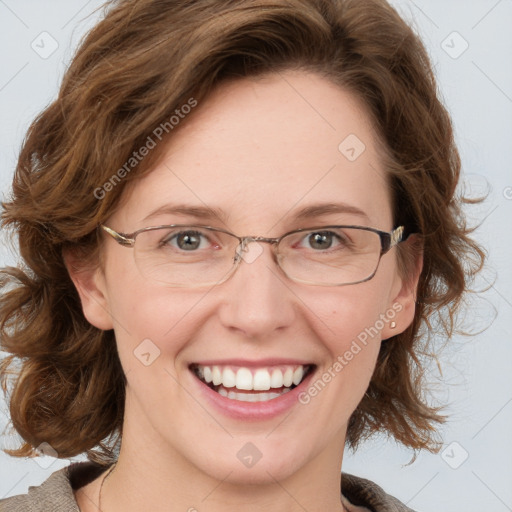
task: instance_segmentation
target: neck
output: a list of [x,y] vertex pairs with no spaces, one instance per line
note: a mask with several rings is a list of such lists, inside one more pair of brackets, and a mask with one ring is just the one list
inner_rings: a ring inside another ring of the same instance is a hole
[[333,467],[322,453],[300,472],[281,479],[275,478],[269,471],[262,480],[261,475],[252,482],[240,481],[233,469],[217,478],[187,464],[176,454],[167,458],[165,462],[159,457],[149,452],[134,452],[123,439],[123,446],[117,463],[106,472],[101,484],[99,498],[99,508],[105,512],[127,512],[143,510],[164,510],[170,512],[197,512],[206,508],[211,512],[227,512],[243,510],[249,512],[264,510],[271,512],[301,512],[305,510],[309,512],[329,510],[345,512],[340,495],[340,465]]

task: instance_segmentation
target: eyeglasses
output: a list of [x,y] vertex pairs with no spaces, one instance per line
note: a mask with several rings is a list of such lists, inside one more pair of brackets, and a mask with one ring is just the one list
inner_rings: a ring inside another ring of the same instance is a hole
[[273,244],[274,260],[289,279],[304,284],[327,286],[340,286],[360,283],[372,279],[377,270],[381,257],[393,247],[405,240],[403,225],[388,233],[374,228],[348,225],[324,226],[290,231],[278,238],[251,236],[241,237],[222,229],[209,226],[176,224],[143,228],[130,234],[119,233],[103,224],[101,228],[123,246],[133,248],[136,265],[144,278],[172,287],[191,287],[221,284],[233,274],[243,259],[250,263],[255,259],[254,255],[249,257],[248,243],[261,242]]

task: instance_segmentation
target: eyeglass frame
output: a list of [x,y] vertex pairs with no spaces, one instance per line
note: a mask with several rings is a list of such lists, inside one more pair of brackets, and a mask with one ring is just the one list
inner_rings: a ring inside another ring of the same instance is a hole
[[[244,236],[239,236],[227,230],[211,226],[196,224],[178,224],[162,225],[145,227],[128,234],[119,232],[101,223],[98,227],[101,228],[123,247],[134,248],[136,242],[136,238],[140,233],[150,231],[168,228],[200,228],[220,232],[238,239],[239,243],[236,249],[232,268],[221,281],[218,281],[215,285],[221,284],[228,280],[236,271],[242,259],[241,253],[245,251],[248,244],[254,242],[270,243],[273,247],[274,259],[281,270],[291,281],[316,286],[343,286],[363,283],[372,279],[377,272],[382,256],[400,243],[406,241],[410,234],[405,232],[405,226],[398,226],[389,232],[367,226],[351,225],[325,225],[316,227],[304,228],[289,231],[278,237]],[[337,228],[343,228],[358,229],[375,233],[379,236],[381,244],[381,251],[375,269],[370,276],[360,281],[337,284],[316,283],[299,280],[289,276],[281,266],[277,256],[276,249],[283,238],[296,233]],[[166,285],[172,287],[185,287],[168,284]]]

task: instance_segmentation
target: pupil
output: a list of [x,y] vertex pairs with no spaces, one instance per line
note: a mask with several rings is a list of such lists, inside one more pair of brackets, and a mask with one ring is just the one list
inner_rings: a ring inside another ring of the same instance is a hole
[[193,235],[187,234],[180,234],[177,241],[178,245],[181,249],[189,250],[196,249],[199,245],[200,244],[199,237]]
[[312,247],[315,248],[324,249],[330,247],[332,244],[332,235],[319,233],[315,233],[310,236],[310,242]]

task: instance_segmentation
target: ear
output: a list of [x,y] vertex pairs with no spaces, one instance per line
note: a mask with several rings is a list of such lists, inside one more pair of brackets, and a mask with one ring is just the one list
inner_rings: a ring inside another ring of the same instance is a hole
[[419,280],[423,267],[423,251],[421,243],[416,235],[410,235],[408,239],[403,243],[409,246],[404,248],[407,251],[405,255],[405,265],[406,269],[402,269],[401,275],[397,275],[390,298],[386,315],[389,320],[385,325],[382,331],[382,341],[405,331],[412,324],[415,314],[417,290]]
[[89,263],[85,263],[83,259],[79,257],[77,253],[69,250],[63,252],[64,263],[80,297],[83,313],[88,322],[99,329],[104,330],[114,329],[108,301],[108,296],[106,292],[106,286],[103,272],[99,264],[94,266]]

